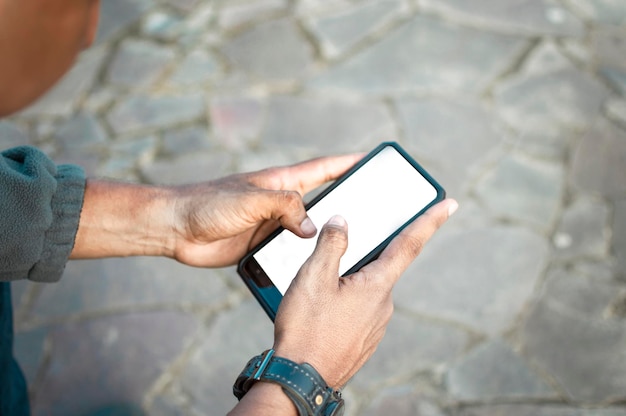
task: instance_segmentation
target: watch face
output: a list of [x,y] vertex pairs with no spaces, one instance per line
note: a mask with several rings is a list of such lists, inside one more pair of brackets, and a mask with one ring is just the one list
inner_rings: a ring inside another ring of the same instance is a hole
[[339,401],[329,403],[326,407],[324,412],[324,416],[343,416],[345,409],[344,404],[344,400],[342,399],[337,400]]

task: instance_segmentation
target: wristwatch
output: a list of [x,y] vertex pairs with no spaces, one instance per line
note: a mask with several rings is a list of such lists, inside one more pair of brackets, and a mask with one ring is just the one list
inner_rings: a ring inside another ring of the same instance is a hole
[[240,400],[258,380],[279,384],[287,396],[292,400],[301,416],[342,416],[345,410],[340,391],[336,391],[329,387],[318,372],[308,363],[299,364],[284,358],[273,355],[275,350],[271,349],[251,359],[237,378],[233,388],[234,395]]

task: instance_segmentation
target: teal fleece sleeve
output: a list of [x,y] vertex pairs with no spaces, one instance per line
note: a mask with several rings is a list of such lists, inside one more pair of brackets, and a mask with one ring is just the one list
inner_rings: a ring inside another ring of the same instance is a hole
[[24,146],[0,152],[0,281],[8,281],[22,279],[44,282],[56,281],[60,278],[73,247],[83,202],[85,183],[85,176],[82,169],[73,165],[63,165],[57,166],[42,152],[32,147]]

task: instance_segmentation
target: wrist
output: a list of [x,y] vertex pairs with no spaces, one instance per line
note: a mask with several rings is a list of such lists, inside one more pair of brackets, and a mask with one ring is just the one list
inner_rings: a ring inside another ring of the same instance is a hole
[[173,191],[165,187],[132,184],[94,179],[87,179],[84,201],[75,242],[71,258],[88,258],[119,257],[140,255],[149,256],[166,256],[171,257],[174,250],[173,213]]
[[233,393],[240,401],[259,382],[265,382],[274,383],[281,387],[285,396],[291,400],[292,404],[297,410],[299,416],[339,416],[344,414],[344,402],[339,391],[330,388],[314,367],[307,363],[297,363],[291,360],[276,355],[274,350],[270,349],[250,360],[237,378],[233,387]]

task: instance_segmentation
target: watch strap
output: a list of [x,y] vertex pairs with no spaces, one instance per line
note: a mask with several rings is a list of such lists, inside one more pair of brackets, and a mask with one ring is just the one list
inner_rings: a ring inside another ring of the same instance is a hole
[[237,379],[233,388],[233,393],[238,399],[242,398],[256,381],[265,381],[279,384],[287,395],[293,402],[301,416],[333,415],[333,409],[343,407],[343,401],[340,394],[329,387],[316,370],[308,363],[298,364],[290,360],[274,355],[274,350],[269,350],[251,359]]

